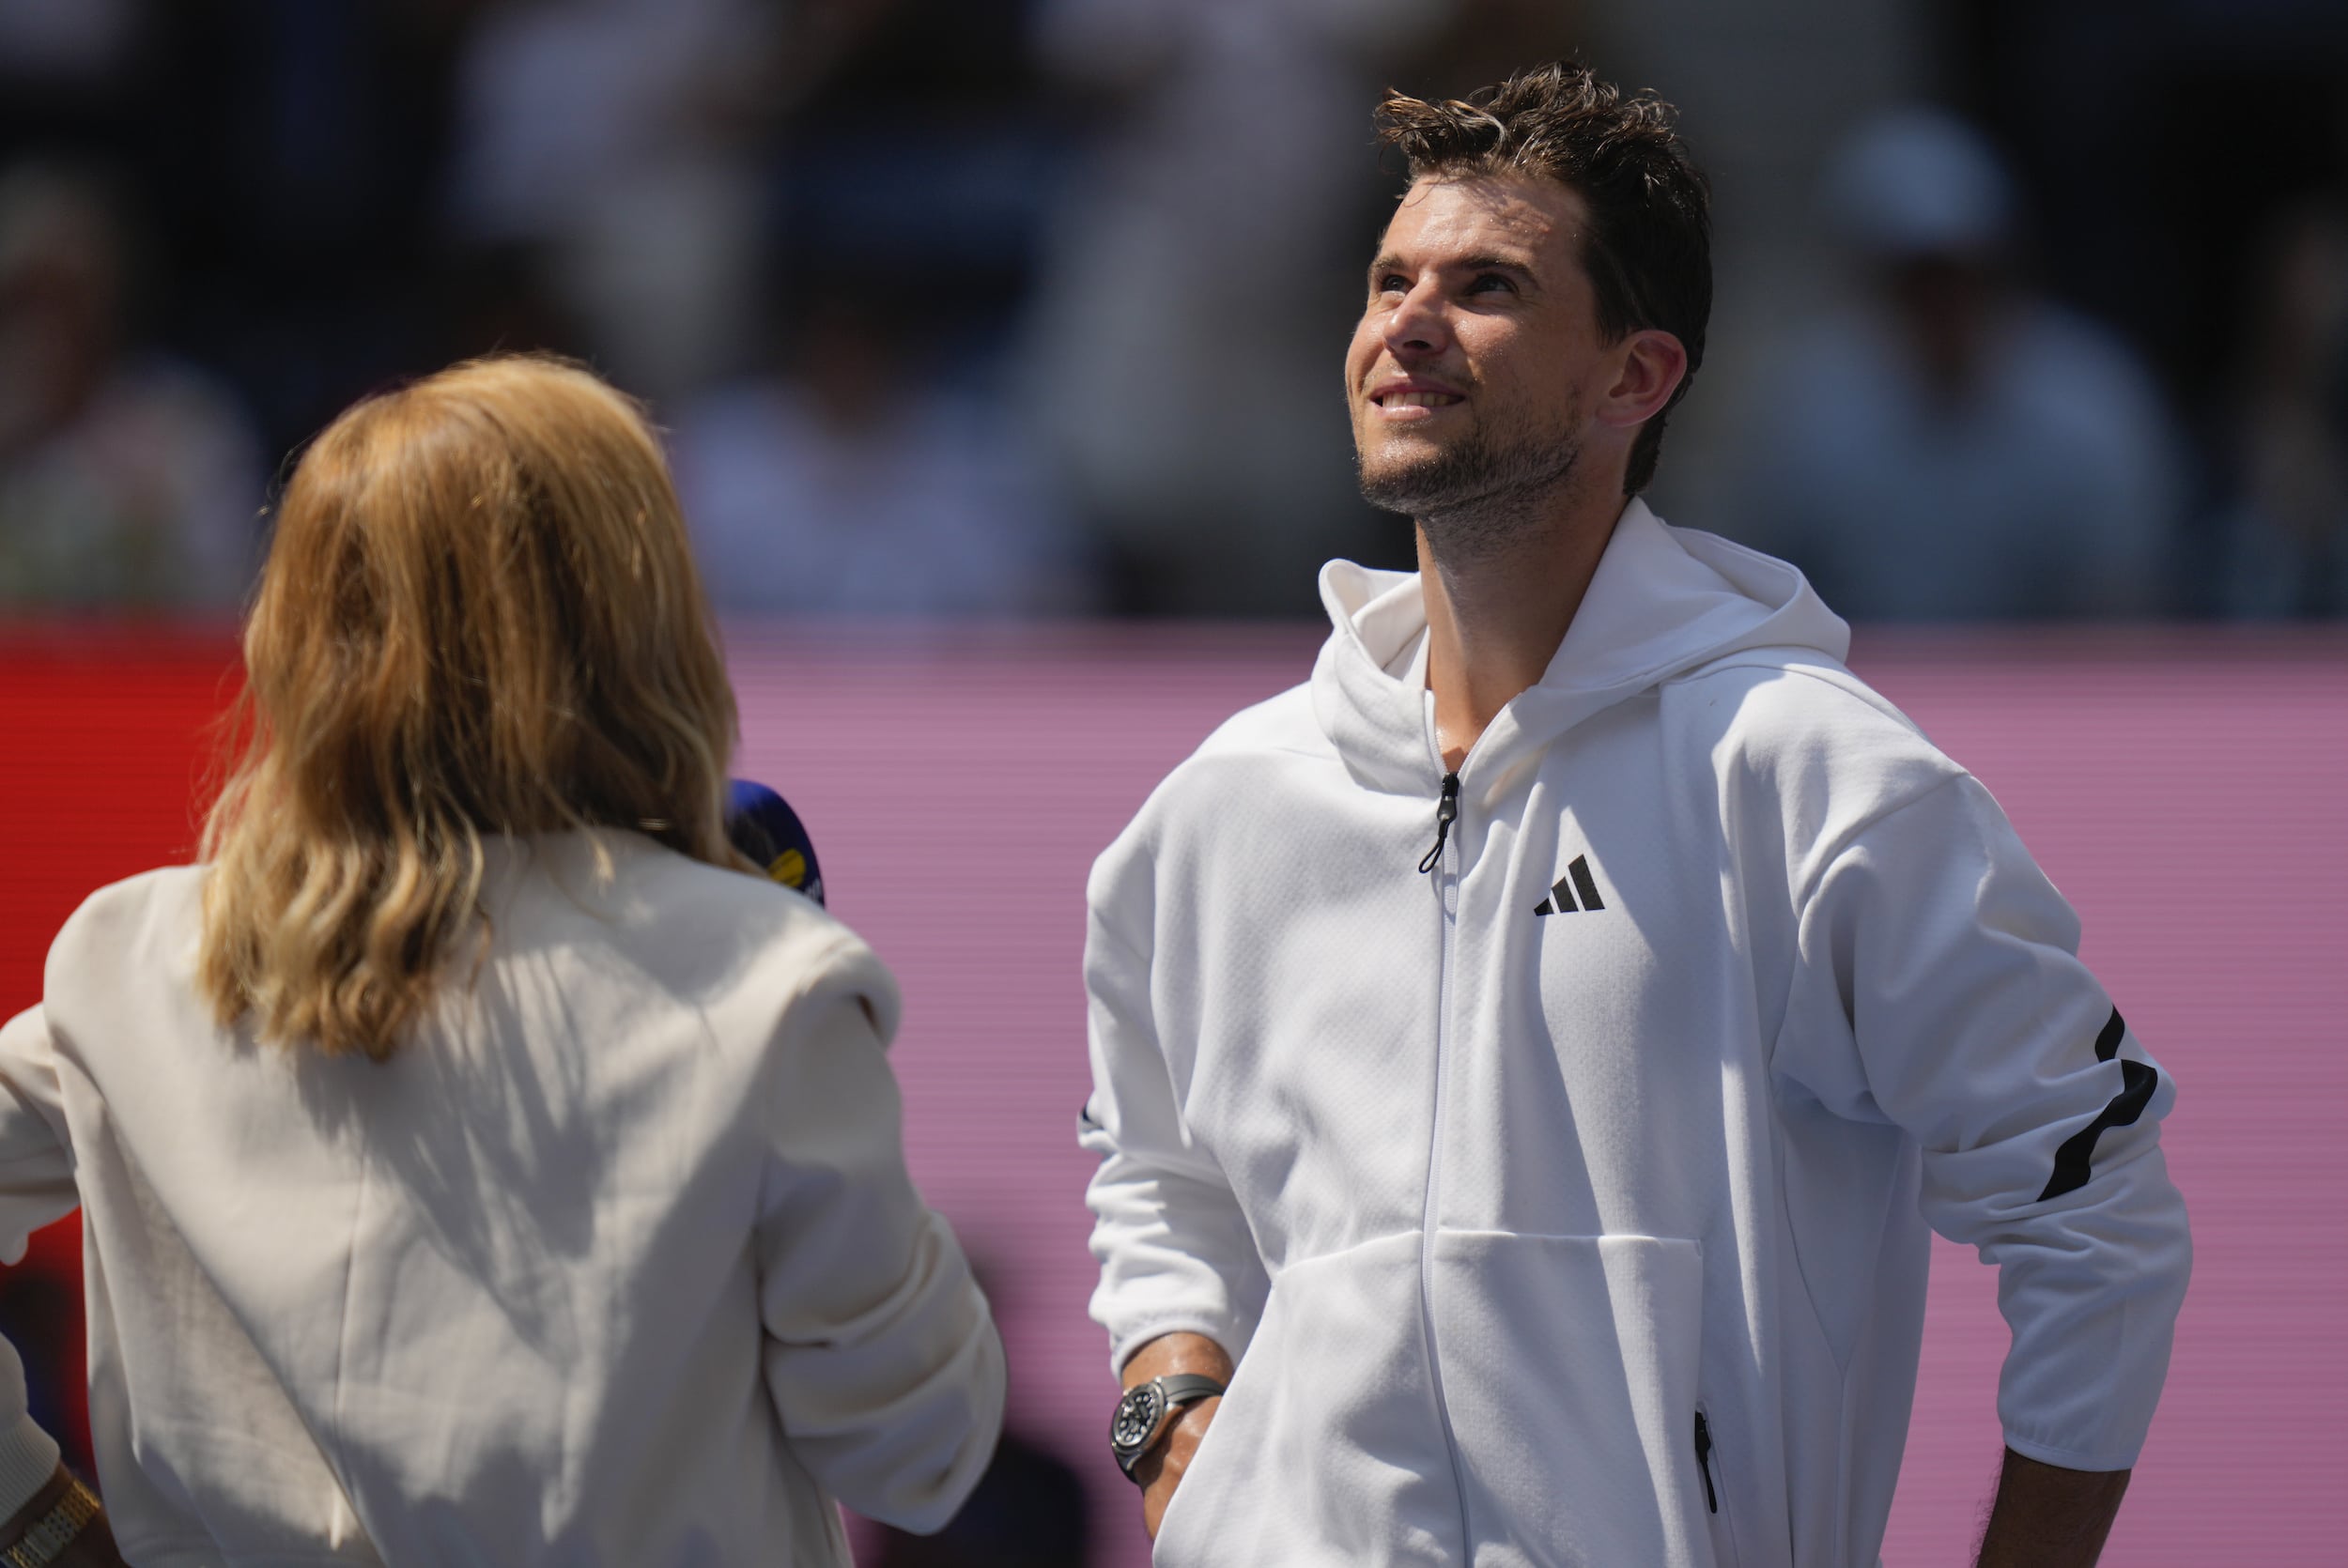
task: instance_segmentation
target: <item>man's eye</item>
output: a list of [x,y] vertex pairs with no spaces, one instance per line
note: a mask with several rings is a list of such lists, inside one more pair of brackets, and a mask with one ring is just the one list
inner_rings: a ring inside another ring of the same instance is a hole
[[1409,283],[1407,279],[1398,274],[1385,274],[1374,281],[1373,292],[1381,294],[1408,292]]
[[1513,293],[1517,291],[1513,281],[1500,274],[1489,273],[1479,275],[1470,283],[1467,292],[1472,293],[1488,292],[1493,289]]

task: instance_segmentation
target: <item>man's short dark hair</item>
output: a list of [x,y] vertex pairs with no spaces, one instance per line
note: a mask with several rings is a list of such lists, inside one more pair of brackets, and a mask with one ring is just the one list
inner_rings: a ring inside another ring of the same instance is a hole
[[1598,326],[1610,343],[1638,330],[1658,329],[1675,334],[1688,353],[1688,373],[1668,403],[1646,422],[1632,446],[1625,476],[1626,495],[1644,490],[1653,476],[1667,414],[1686,393],[1702,359],[1712,292],[1707,187],[1675,130],[1676,110],[1646,90],[1628,96],[1574,61],[1530,69],[1461,99],[1434,102],[1391,91],[1376,113],[1380,144],[1402,151],[1411,180],[1515,174],[1554,178],[1581,195],[1591,220],[1581,259],[1595,289]]

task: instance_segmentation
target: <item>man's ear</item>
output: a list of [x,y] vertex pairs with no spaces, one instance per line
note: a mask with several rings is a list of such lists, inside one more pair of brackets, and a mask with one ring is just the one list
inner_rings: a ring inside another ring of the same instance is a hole
[[1661,411],[1688,375],[1688,352],[1676,335],[1659,329],[1645,329],[1630,333],[1615,348],[1616,370],[1613,382],[1602,392],[1593,412],[1599,423],[1619,428],[1633,429]]

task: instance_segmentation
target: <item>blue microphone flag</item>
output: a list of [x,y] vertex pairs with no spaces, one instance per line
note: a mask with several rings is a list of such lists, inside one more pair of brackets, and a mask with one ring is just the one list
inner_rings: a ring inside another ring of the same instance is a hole
[[825,899],[823,881],[811,838],[796,813],[777,792],[753,780],[731,779],[726,822],[729,838],[745,855],[765,869],[769,878],[823,904]]

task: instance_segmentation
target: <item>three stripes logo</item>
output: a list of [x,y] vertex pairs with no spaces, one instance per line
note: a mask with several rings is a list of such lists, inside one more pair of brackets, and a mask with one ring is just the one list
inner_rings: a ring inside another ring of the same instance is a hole
[[1596,912],[1605,908],[1585,855],[1577,855],[1568,867],[1566,874],[1552,885],[1550,896],[1534,908],[1534,915],[1543,916],[1585,911]]

